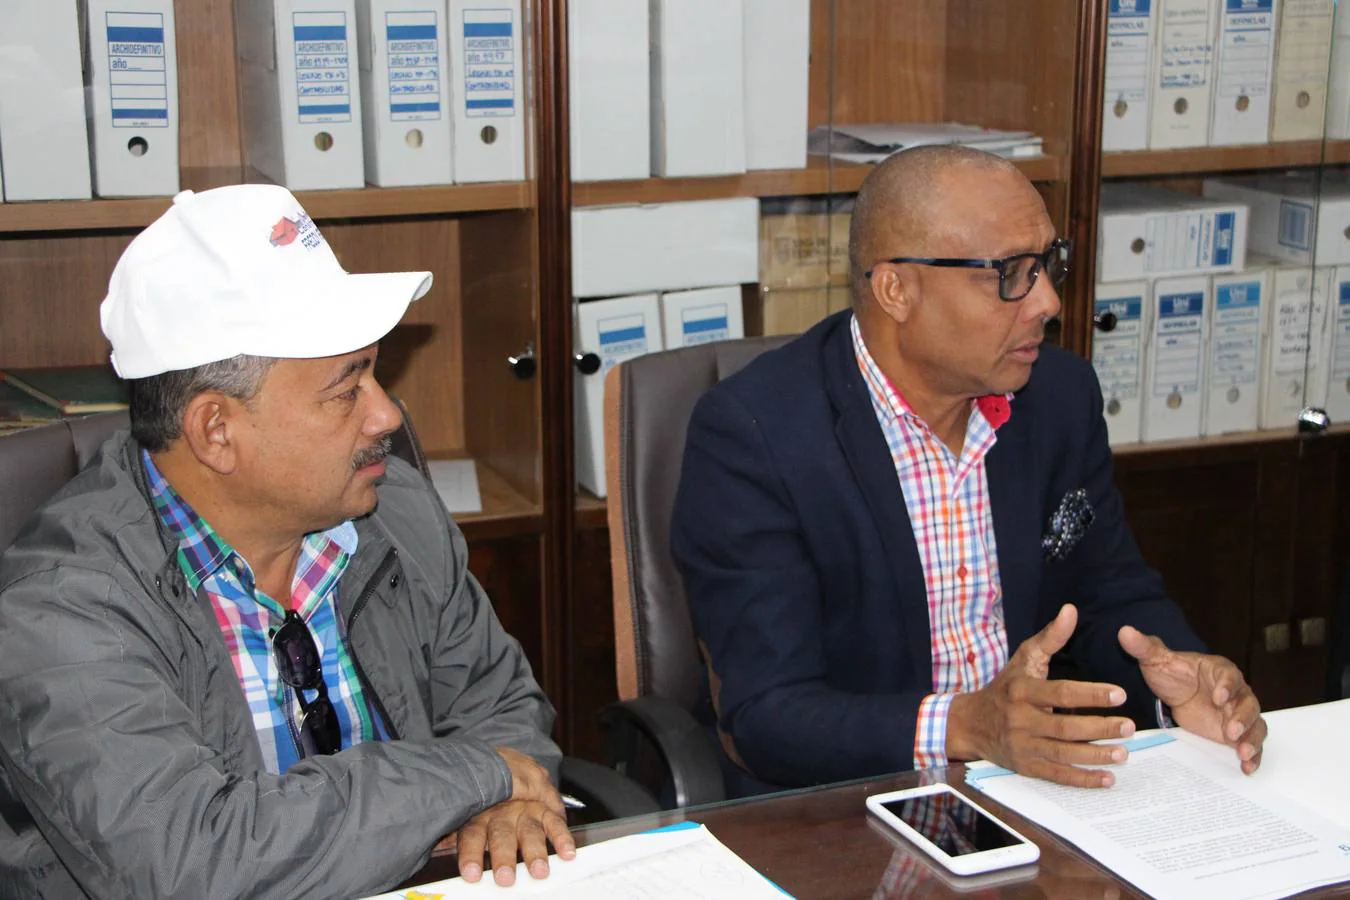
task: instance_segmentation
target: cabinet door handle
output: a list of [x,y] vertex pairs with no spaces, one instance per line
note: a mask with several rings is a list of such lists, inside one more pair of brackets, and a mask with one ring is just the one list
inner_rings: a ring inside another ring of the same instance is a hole
[[601,360],[597,353],[587,351],[574,353],[574,364],[578,370],[584,375],[592,375],[599,371],[601,364]]
[[1096,329],[1106,333],[1113,331],[1116,327],[1118,323],[1118,317],[1114,312],[1107,311],[1093,315],[1093,324]]
[[537,362],[535,356],[533,343],[529,343],[521,353],[506,358],[508,363],[516,377],[523,381],[533,378],[537,369]]

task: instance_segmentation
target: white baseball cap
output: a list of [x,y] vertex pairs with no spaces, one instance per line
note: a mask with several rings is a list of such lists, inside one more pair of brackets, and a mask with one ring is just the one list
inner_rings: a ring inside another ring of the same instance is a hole
[[283,187],[262,184],[229,186],[198,193],[187,190],[177,195],[168,211],[133,240],[117,263],[100,309],[101,329],[112,345],[111,363],[121,378],[134,379],[190,368],[243,354],[279,358],[317,358],[349,353],[380,340],[398,323],[410,303],[424,296],[432,286],[432,273],[349,274],[344,270],[321,233],[293,195]]

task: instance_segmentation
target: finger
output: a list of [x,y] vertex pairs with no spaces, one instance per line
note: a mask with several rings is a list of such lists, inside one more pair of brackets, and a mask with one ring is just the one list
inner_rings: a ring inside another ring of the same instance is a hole
[[480,819],[474,818],[467,823],[459,830],[458,845],[458,866],[461,877],[467,882],[476,883],[482,876],[486,834],[486,830]]
[[1128,758],[1128,749],[1120,744],[1098,744],[1061,741],[1044,738],[1035,738],[1028,743],[1028,749],[1031,756],[1064,766],[1102,766],[1123,764]]
[[1074,742],[1084,742],[1133,736],[1135,729],[1134,722],[1127,718],[1042,713],[1033,722],[1034,733],[1061,741]]
[[488,822],[488,848],[495,881],[499,886],[510,886],[514,883],[518,848],[516,816],[496,815]]
[[[532,815],[522,815],[516,832],[521,856],[531,876],[536,879],[546,878],[549,873],[548,854],[545,830],[539,819]],[[552,816],[545,810],[541,810],[543,816]]]
[[1257,698],[1243,682],[1241,691],[1225,711],[1224,728],[1224,737],[1231,743],[1235,743],[1254,727],[1260,719],[1260,706]]
[[457,848],[458,835],[457,831],[443,837],[433,848],[433,853],[441,853],[448,852]]
[[1241,769],[1244,774],[1251,775],[1259,769],[1262,758],[1262,751],[1258,751],[1254,757],[1241,763]]
[[1085,682],[1065,680],[1048,680],[1023,677],[1010,684],[1009,695],[1012,700],[1043,708],[1105,708],[1119,706],[1125,702],[1126,692],[1119,686],[1106,683]]
[[1112,786],[1115,780],[1113,775],[1109,772],[1056,763],[1045,759],[1033,759],[1024,765],[1015,768],[1019,773],[1067,786],[1089,788],[1103,788]]
[[1065,604],[1061,608],[1055,618],[1043,629],[1022,645],[1044,655],[1047,660],[1064,647],[1072,636],[1077,624],[1077,610],[1073,604]]
[[566,808],[562,800],[559,792],[554,789],[550,781],[544,795],[541,799],[545,806],[552,812],[565,820],[566,816]]
[[553,846],[558,855],[564,859],[573,859],[576,855],[576,844],[574,838],[568,829],[565,817],[554,815],[545,815],[542,820],[549,841]]
[[1170,651],[1162,640],[1154,636],[1144,634],[1132,626],[1123,626],[1118,633],[1118,641],[1124,650],[1141,663],[1148,663],[1161,661]]
[[1264,719],[1258,717],[1256,723],[1237,741],[1237,752],[1240,760],[1245,763],[1251,762],[1255,763],[1249,768],[1243,765],[1243,771],[1249,774],[1259,766],[1267,731],[1267,726]]

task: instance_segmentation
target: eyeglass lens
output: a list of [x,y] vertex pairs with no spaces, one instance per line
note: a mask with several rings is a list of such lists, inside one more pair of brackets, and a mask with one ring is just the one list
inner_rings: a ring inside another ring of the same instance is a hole
[[1029,294],[1043,268],[1047,268],[1052,284],[1058,287],[1063,281],[1068,272],[1070,251],[1068,246],[1058,242],[1042,254],[1027,254],[1010,259],[1004,267],[999,282],[1001,298],[1008,301],[1019,300]]
[[[318,650],[308,626],[294,610],[289,610],[281,627],[273,637],[273,649],[279,675],[286,684],[296,690],[302,713],[300,722],[301,742],[305,755],[327,755],[339,751],[341,742],[340,727],[336,713],[328,697],[327,688],[322,677],[322,666]],[[304,694],[305,690],[316,690],[319,695],[312,701],[306,701]]]

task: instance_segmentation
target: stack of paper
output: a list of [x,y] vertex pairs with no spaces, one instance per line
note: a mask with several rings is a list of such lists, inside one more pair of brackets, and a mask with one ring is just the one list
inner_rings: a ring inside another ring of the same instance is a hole
[[1042,155],[1042,139],[1029,131],[1003,131],[965,124],[949,123],[841,124],[815,127],[809,134],[808,147],[811,154],[822,155],[847,163],[874,163],[902,150],[922,145],[959,144],[973,147],[996,155],[1021,158]]
[[427,464],[433,486],[445,505],[448,512],[452,514],[463,513],[477,513],[482,511],[481,499],[475,462],[471,459],[454,459],[450,460],[432,460]]

